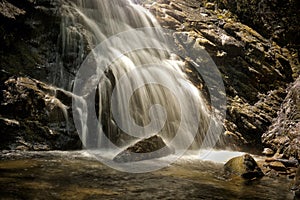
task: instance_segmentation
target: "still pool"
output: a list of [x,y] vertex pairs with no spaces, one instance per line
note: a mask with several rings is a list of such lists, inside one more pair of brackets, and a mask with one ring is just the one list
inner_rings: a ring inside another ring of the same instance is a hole
[[[223,161],[214,162],[206,155],[206,159],[195,156],[185,156],[176,162],[162,169],[153,172],[136,174],[117,171],[102,164],[91,155],[85,151],[52,151],[50,152],[1,152],[0,157],[0,199],[74,199],[78,200],[83,199],[180,199],[270,199],[280,199],[284,200],[293,199],[293,194],[289,191],[291,180],[284,178],[277,178],[263,177],[262,179],[249,182],[243,180],[239,178],[228,179],[223,176]],[[212,154],[211,156],[220,158],[222,154],[226,157],[228,153],[220,153]],[[158,159],[152,162],[159,162],[169,158]]]

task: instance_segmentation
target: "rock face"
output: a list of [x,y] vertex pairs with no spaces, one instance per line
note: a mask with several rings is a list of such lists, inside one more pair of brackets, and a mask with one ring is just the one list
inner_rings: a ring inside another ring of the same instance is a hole
[[18,76],[22,76],[26,75],[43,81],[53,82],[53,77],[58,72],[53,69],[57,63],[57,53],[59,49],[57,46],[60,33],[60,26],[61,20],[59,15],[60,1],[56,0],[52,1],[48,0],[40,0],[36,1],[26,0],[22,1],[8,0],[0,1],[0,35],[1,39],[0,44],[0,64],[1,76],[0,81],[3,82],[9,77],[13,75]]
[[166,145],[160,136],[152,136],[152,137],[145,139],[142,140],[129,147],[125,150],[116,155],[113,160],[116,162],[132,162],[144,160],[148,160],[150,159],[163,157],[171,154],[176,153],[173,151],[175,150],[170,147],[166,146]]
[[[205,49],[210,55],[217,65],[222,74],[226,89],[227,97],[227,114],[225,128],[225,145],[237,149],[262,151],[263,147],[268,148],[285,156],[299,158],[299,114],[292,114],[298,105],[299,90],[297,85],[288,87],[300,75],[299,58],[299,17],[298,12],[300,3],[296,0],[270,1],[254,0],[250,2],[242,0],[233,1],[221,0],[212,1],[184,0],[158,0],[154,3],[150,0],[135,0],[141,3],[153,13],[164,28],[175,30],[174,38],[182,52],[187,58],[186,72],[192,82],[200,88],[205,85],[188,61],[203,64],[200,49]],[[61,131],[62,135],[58,134],[60,127],[65,121],[59,105],[54,106],[55,114],[49,111],[51,107],[47,98],[59,99],[65,105],[70,106],[69,100],[61,93],[63,97],[56,98],[52,89],[40,89],[40,84],[47,88],[41,81],[53,83],[61,77],[60,73],[71,77],[76,70],[67,68],[73,65],[79,52],[70,52],[63,56],[64,51],[61,43],[62,1],[58,0],[25,0],[21,1],[11,0],[1,0],[0,5],[0,40],[0,75],[1,101],[1,126],[6,127],[5,135],[1,133],[1,148],[16,148],[25,141],[31,141],[32,144],[25,142],[24,149],[40,149],[63,148],[60,144],[53,141],[60,137],[67,137],[63,141],[72,141],[73,149],[78,147],[73,137]],[[28,76],[39,80],[20,78],[8,79],[12,76]],[[45,147],[33,147],[34,140]],[[27,138],[32,132],[43,133],[43,137],[37,134]],[[82,47],[84,56],[89,48]],[[49,137],[55,139],[48,143],[45,140]],[[57,120],[52,117],[59,113]],[[62,77],[68,82],[70,77]],[[13,140],[20,141],[12,145]],[[25,85],[22,90],[19,85]]]
[[237,157],[235,157],[229,160],[224,166],[225,173],[232,175],[237,175],[250,180],[254,178],[259,178],[265,175],[263,173],[261,170],[254,159],[249,154],[245,154],[245,155]]
[[[81,149],[81,144],[79,138],[73,124],[69,108],[65,104],[70,103],[72,97],[61,92],[56,88],[45,84],[34,79],[24,78],[20,77],[18,78],[11,78],[5,82],[4,87],[1,93],[0,116],[1,131],[0,138],[0,149],[35,150],[49,150],[56,149],[60,150],[75,149]],[[60,96],[60,100],[55,96]]]
[[279,154],[282,154],[283,158],[290,158],[290,157],[300,159],[300,76],[296,81],[287,88],[288,94],[285,99],[281,107],[277,117],[274,121],[272,125],[267,132],[263,134],[262,139],[263,144]]
[[299,1],[295,0],[277,0],[273,1],[263,0],[252,0],[251,2],[243,0],[230,1],[226,0],[216,0],[218,6],[223,9],[223,8],[228,9],[232,12],[238,15],[239,19],[244,23],[254,28],[266,38],[269,38],[277,43],[282,46],[287,46],[288,48],[295,49],[297,54],[298,51],[299,53],[300,45],[298,38],[300,37],[300,25],[299,27],[300,16],[296,13],[300,10],[300,5]]
[[[273,118],[277,116],[280,106],[286,95],[286,88],[288,84],[294,80],[293,73],[295,77],[299,72],[296,71],[299,67],[297,54],[295,54],[288,49],[265,37],[250,27],[240,22],[234,14],[227,10],[221,10],[209,3],[201,2],[194,0],[185,1],[181,0],[160,0],[153,4],[144,4],[157,18],[164,28],[172,29],[176,31],[174,38],[186,56],[201,66],[201,53],[196,49],[205,49],[210,55],[215,62],[222,74],[226,89],[227,101],[227,118],[225,127],[226,146],[230,146],[234,148],[246,150],[255,149],[259,152],[263,150],[261,139],[262,134],[267,131],[272,122]],[[195,69],[188,69],[187,72],[194,84],[199,85],[199,77],[195,76]],[[184,46],[189,47],[184,50]]]

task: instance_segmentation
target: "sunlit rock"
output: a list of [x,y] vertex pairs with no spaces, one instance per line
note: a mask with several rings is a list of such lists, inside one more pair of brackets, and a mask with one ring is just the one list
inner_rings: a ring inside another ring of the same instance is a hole
[[262,141],[265,147],[269,147],[281,154],[285,158],[295,158],[300,159],[300,141],[299,137],[300,129],[300,77],[287,89],[288,93],[281,106],[277,118],[273,120],[273,124],[269,128],[262,136]]
[[267,156],[271,156],[274,155],[275,152],[271,149],[269,148],[264,148],[263,152],[262,153]]
[[160,136],[155,135],[149,138],[140,141],[127,148],[127,149],[115,156],[113,160],[116,162],[131,162],[145,160],[163,157],[174,153],[175,151],[172,147],[168,147],[165,143]]
[[232,176],[240,176],[246,179],[250,180],[256,178],[260,178],[264,175],[260,168],[257,164],[253,157],[248,154],[246,154],[241,156],[235,157],[231,159],[224,165],[224,169],[226,174]]

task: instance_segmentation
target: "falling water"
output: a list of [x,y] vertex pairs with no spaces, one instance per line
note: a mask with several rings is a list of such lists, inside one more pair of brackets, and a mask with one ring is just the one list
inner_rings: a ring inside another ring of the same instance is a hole
[[[186,149],[192,143],[194,148],[209,147],[214,145],[221,128],[212,120],[210,112],[201,93],[188,79],[183,71],[185,63],[172,53],[165,44],[163,31],[153,16],[145,9],[129,0],[73,0],[65,2],[62,8],[63,17],[62,26],[62,55],[66,58],[72,57],[71,62],[74,67],[68,71],[78,72],[73,87],[75,106],[73,111],[77,117],[75,122],[84,145],[88,148],[112,148],[116,145],[121,148],[137,140],[159,134],[171,146],[177,149]],[[92,53],[83,61],[89,51]]]

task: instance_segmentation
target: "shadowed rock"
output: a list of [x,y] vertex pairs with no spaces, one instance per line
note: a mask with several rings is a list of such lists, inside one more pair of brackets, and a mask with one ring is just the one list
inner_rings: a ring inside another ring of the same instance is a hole
[[142,140],[129,147],[125,150],[115,156],[113,160],[116,162],[132,162],[157,158],[163,157],[174,153],[174,149],[171,149],[173,148],[167,146],[160,136],[155,136],[145,139]]
[[299,166],[296,172],[295,181],[291,189],[293,191],[294,191],[295,196],[294,199],[300,199],[300,168]]
[[229,175],[234,175],[241,176],[242,178],[250,180],[256,178],[260,178],[264,176],[263,172],[261,170],[254,159],[253,158],[253,157],[248,154],[246,154],[241,156],[235,157],[229,160],[224,166],[225,173]]
[[[56,94],[57,88],[51,86],[37,80],[23,77],[16,78],[11,78],[6,81],[0,95],[0,121],[1,129],[0,140],[1,142],[0,149],[11,150],[60,150],[81,149],[81,143],[73,125],[69,107],[62,103],[60,99],[56,98]],[[69,96],[60,94],[60,98],[66,100],[72,98]]]

